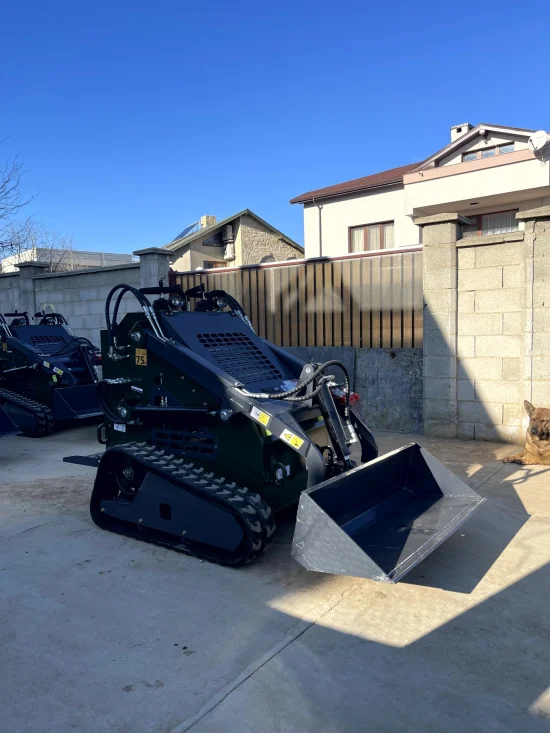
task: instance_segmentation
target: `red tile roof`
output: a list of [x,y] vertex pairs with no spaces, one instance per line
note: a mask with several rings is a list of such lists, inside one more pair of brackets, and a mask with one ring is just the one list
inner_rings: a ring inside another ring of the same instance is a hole
[[394,184],[402,183],[404,175],[417,167],[421,163],[414,163],[367,176],[305,193],[290,200],[290,204],[307,202],[319,198],[324,198],[371,189]]

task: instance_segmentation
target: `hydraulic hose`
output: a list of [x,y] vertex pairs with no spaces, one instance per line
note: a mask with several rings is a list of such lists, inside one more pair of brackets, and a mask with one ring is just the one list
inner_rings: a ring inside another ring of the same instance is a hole
[[114,423],[118,423],[125,422],[121,415],[116,413],[111,410],[105,398],[106,394],[106,390],[107,384],[103,381],[98,382],[96,387],[98,399],[101,408],[104,414],[110,422]]
[[338,360],[329,360],[316,368],[313,373],[309,376],[300,384],[288,391],[275,393],[251,393],[245,390],[242,390],[246,395],[253,398],[278,400],[299,401],[304,401],[309,399],[320,391],[322,383],[311,393],[296,398],[297,393],[301,391],[309,384],[322,374],[324,370],[331,366],[336,366],[340,368],[344,374],[345,380],[346,394],[345,417],[349,419],[349,398],[350,400],[349,388],[351,382],[349,372],[346,366]]
[[[105,308],[105,317],[108,336],[109,346],[118,352],[119,350],[116,344],[114,334],[117,324],[118,309],[123,296],[128,292],[132,293],[146,313],[151,310],[151,305],[148,299],[135,287],[125,284],[120,284],[113,287],[107,296]],[[122,291],[119,294],[115,303],[115,308],[113,314],[113,320],[111,320],[110,312],[110,308],[112,297],[118,290]]]
[[73,337],[70,341],[63,345],[59,350],[55,352],[50,354],[50,356],[59,356],[65,353],[77,345],[87,346],[87,347],[95,351],[95,347],[90,340],[84,337]]
[[212,309],[212,302],[215,297],[221,297],[225,298],[232,309],[239,312],[242,318],[252,330],[254,330],[251,322],[241,304],[232,296],[223,290],[214,290],[206,293],[208,308]]

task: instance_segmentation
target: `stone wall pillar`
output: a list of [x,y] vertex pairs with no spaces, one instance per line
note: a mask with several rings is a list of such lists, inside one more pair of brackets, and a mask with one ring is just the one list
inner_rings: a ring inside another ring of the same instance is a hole
[[460,225],[467,220],[456,214],[444,214],[416,219],[416,223],[423,228],[424,254],[424,311],[423,404],[425,433],[430,436],[522,442],[527,420],[523,404],[525,398],[538,407],[550,407],[550,205],[518,213],[517,218],[525,223],[525,231],[461,238]]
[[424,433],[429,436],[450,438],[457,437],[457,391],[459,387],[457,380],[457,358],[459,346],[457,336],[457,296],[458,278],[456,241],[461,237],[460,225],[469,221],[455,212],[415,218],[415,224],[422,226],[423,238],[424,302],[423,373],[423,411]]
[[48,267],[48,265],[32,261],[17,264],[20,272],[19,281],[20,292],[19,295],[19,306],[18,310],[27,312],[31,323],[33,323],[33,317],[37,310],[34,282],[36,276],[44,274]]
[[170,258],[173,253],[165,249],[161,248],[151,247],[134,252],[133,254],[140,257],[140,287],[157,287],[161,279],[165,285],[169,285]]
[[518,213],[515,218],[525,222],[524,241],[524,276],[523,280],[524,296],[523,379],[524,384],[523,397],[539,407],[550,407],[550,206],[543,206],[535,209]]

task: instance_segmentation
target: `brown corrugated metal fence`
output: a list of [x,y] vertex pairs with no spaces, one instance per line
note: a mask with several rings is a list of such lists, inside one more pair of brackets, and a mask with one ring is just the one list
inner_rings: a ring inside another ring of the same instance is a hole
[[234,296],[243,306],[259,335],[281,346],[350,346],[360,348],[422,347],[422,248],[408,249],[380,255],[367,254],[251,266],[171,274],[171,281],[186,290],[203,282],[207,290],[222,289]]

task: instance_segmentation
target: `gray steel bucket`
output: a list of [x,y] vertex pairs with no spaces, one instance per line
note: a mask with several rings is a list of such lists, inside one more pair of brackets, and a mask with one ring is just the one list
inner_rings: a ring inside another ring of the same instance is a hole
[[292,550],[292,556],[308,570],[353,576],[395,583],[442,543],[485,501],[418,444],[413,443],[382,456],[303,492],[300,498]]

